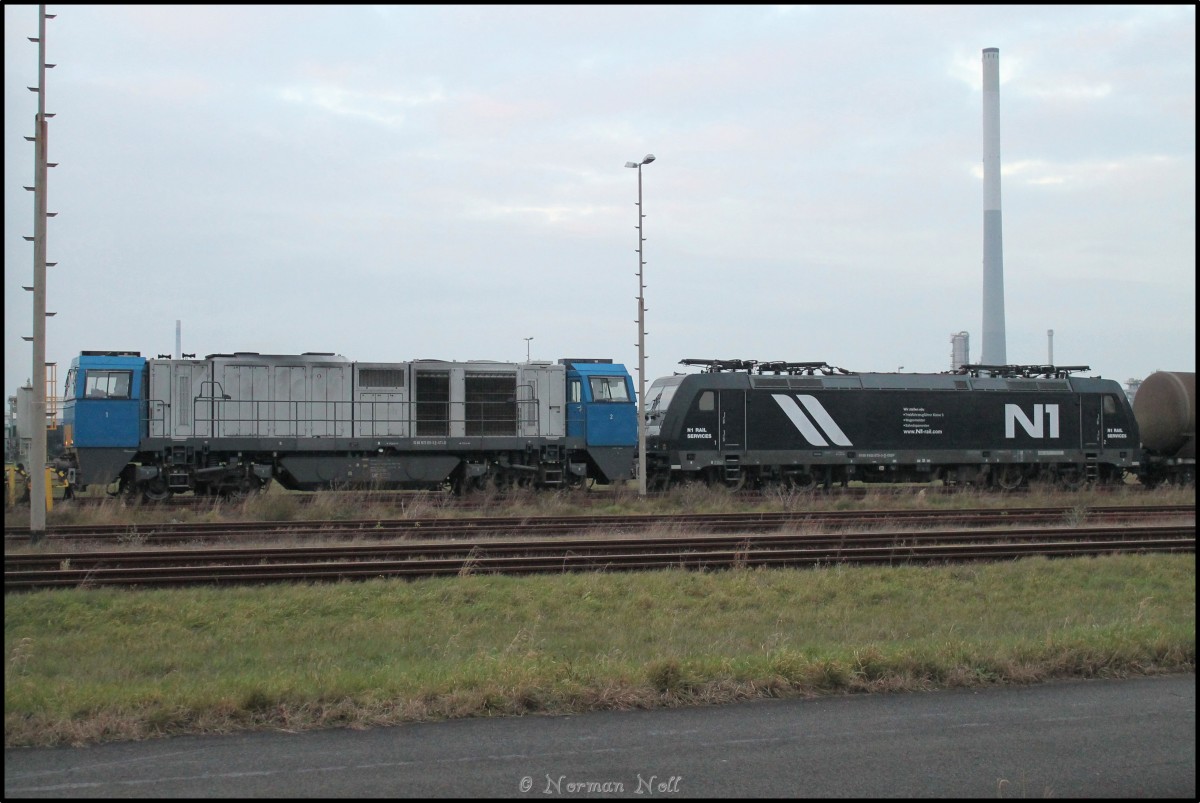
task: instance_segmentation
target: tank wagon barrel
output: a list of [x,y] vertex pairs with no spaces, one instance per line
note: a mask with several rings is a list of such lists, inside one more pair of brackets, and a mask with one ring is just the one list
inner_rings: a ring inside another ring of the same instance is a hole
[[1157,371],[1145,379],[1138,388],[1134,399],[1133,408],[1146,452],[1142,472],[1144,481],[1148,484],[1170,481],[1182,484],[1195,484],[1195,421],[1196,399],[1195,372],[1179,372]]
[[1194,456],[1195,422],[1195,373],[1189,373],[1160,371],[1150,375],[1138,388],[1133,407],[1139,425],[1143,443],[1147,448],[1166,453],[1174,453],[1191,443],[1190,456]]

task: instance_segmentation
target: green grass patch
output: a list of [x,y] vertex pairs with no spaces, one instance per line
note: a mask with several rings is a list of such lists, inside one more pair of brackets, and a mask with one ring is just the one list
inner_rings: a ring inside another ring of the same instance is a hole
[[756,697],[899,690],[1195,670],[1195,561],[1193,555],[1132,555],[1085,559],[1037,559],[962,567],[836,567],[814,570],[750,570],[437,579],[309,585],[161,590],[67,590],[5,596],[5,746],[72,744],[193,732],[223,732],[259,728],[361,727],[477,715],[547,713],[725,702]]

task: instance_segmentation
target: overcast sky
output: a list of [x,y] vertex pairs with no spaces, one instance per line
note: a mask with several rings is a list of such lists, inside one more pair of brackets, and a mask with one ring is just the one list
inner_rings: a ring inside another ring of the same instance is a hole
[[[643,169],[648,382],[679,369],[681,358],[825,361],[854,371],[948,371],[953,332],[969,331],[972,360],[982,355],[982,49],[999,47],[1004,270],[1008,362],[1045,363],[1052,328],[1054,360],[1122,381],[1161,369],[1195,371],[1196,165],[1196,9],[1191,6],[988,7],[642,6],[152,7],[50,5],[47,39],[50,162],[49,221],[47,360],[58,362],[59,393],[72,357],[87,348],[173,353],[178,319],[184,352],[338,353],[357,361],[502,360],[608,357],[637,369],[637,172],[623,165],[656,155]],[[5,5],[5,391],[10,394],[31,375],[31,309],[33,209],[33,124],[37,106],[37,6]]]

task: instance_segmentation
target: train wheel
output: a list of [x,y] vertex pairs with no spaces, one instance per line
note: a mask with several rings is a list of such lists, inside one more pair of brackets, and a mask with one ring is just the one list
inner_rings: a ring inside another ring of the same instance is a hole
[[647,478],[647,487],[648,491],[659,492],[666,492],[670,489],[671,482],[669,473],[663,474],[650,474]]
[[158,477],[144,484],[141,489],[143,498],[148,501],[160,501],[165,500],[171,497],[172,493],[164,478]]
[[1011,491],[1020,488],[1024,482],[1024,474],[1020,466],[1016,465],[1007,465],[1000,468],[994,475],[997,486],[1004,490]]
[[1060,487],[1066,490],[1077,490],[1085,484],[1085,479],[1082,471],[1078,468],[1074,466],[1069,466],[1059,470],[1057,478],[1057,482]]
[[456,496],[471,497],[477,497],[496,493],[496,477],[490,471],[481,475],[470,477],[455,476],[450,485],[452,491]]
[[569,490],[586,492],[591,490],[594,486],[596,481],[595,478],[575,475],[568,472],[567,475],[566,486]]
[[796,472],[784,474],[784,487],[789,490],[804,492],[810,491],[815,489],[817,485],[816,477],[812,474],[807,472]]
[[1100,484],[1111,487],[1119,487],[1125,485],[1128,472],[1124,469],[1119,467],[1112,467],[1102,472]]
[[1053,469],[1049,467],[1042,467],[1031,480],[1031,484],[1036,484],[1039,488],[1046,489],[1053,488],[1057,483],[1057,477]]
[[221,494],[227,501],[239,501],[258,494],[265,486],[265,484],[249,479],[242,479],[239,483],[221,488]]

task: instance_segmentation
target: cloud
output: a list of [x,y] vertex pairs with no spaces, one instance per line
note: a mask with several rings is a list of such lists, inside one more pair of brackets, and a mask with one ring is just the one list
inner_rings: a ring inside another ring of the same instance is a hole
[[404,124],[408,111],[416,107],[445,103],[447,97],[439,90],[410,94],[388,93],[353,90],[331,85],[286,87],[276,90],[277,97],[284,102],[314,109],[335,115],[361,118],[390,127],[398,127]]
[[[1122,160],[1065,162],[1031,159],[1003,162],[1001,168],[1002,181],[1012,181],[1034,186],[1058,186],[1071,189],[1092,188],[1109,183],[1122,183],[1137,179],[1147,178],[1152,174],[1165,174],[1180,170],[1190,169],[1182,160],[1162,155],[1132,156]],[[983,165],[975,165],[971,171],[981,182],[983,178]]]

